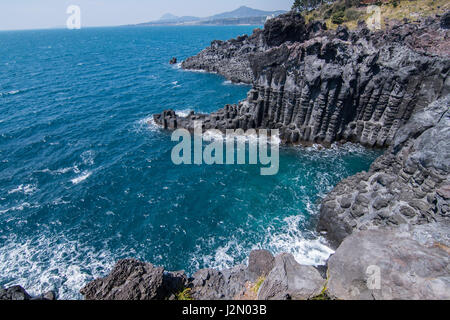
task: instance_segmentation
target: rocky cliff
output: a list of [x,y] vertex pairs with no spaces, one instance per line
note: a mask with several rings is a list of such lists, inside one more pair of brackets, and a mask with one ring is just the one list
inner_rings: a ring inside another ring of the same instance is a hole
[[414,114],[408,123],[399,129],[391,147],[379,158],[374,162],[368,172],[363,172],[342,181],[323,200],[320,213],[319,230],[326,232],[329,240],[337,247],[348,235],[357,230],[377,229],[384,226],[396,226],[404,224],[417,225],[438,222],[444,225],[450,224],[450,102],[450,95],[447,95]]
[[441,28],[439,20],[428,20],[419,25],[408,23],[397,25],[389,29],[372,33],[362,23],[356,32],[339,27],[337,31],[328,31],[319,23],[305,24],[301,15],[287,14],[268,22],[263,30],[256,30],[250,38],[245,36],[225,42],[214,41],[211,46],[183,63],[184,68],[201,69],[211,72],[217,72],[234,81],[250,82],[254,85],[246,100],[208,115],[191,115],[184,119],[171,112],[155,116],[156,122],[168,128],[185,127],[191,129],[193,125],[192,120],[203,120],[206,129],[267,128],[279,129],[281,139],[287,143],[320,143],[327,144],[337,141],[353,141],[368,146],[386,147],[391,145],[397,130],[407,122],[413,113],[421,110],[430,103],[450,92],[450,82],[448,76],[450,64],[449,30]]

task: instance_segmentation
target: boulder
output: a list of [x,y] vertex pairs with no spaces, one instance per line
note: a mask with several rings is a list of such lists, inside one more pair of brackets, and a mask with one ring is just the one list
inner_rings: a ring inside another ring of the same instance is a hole
[[310,299],[320,294],[326,282],[325,278],[322,278],[318,270],[312,266],[299,265],[291,254],[284,253],[275,257],[274,267],[268,275],[259,290],[258,295],[258,300],[301,300]]
[[307,39],[308,35],[306,26],[305,21],[303,17],[300,13],[290,12],[274,19],[270,19],[266,23],[264,27],[264,38],[266,42],[269,46],[278,46],[283,43],[287,41],[303,41]]
[[187,281],[187,277],[183,272],[165,273],[163,267],[156,267],[149,263],[145,263],[134,259],[124,259],[117,262],[110,274],[103,278],[96,279],[85,286],[80,291],[84,296],[86,300],[157,300],[166,299],[171,295],[176,293],[182,289]]
[[329,269],[328,292],[329,296],[336,299],[349,300],[371,299],[380,300],[405,299],[424,299],[428,300],[443,299],[450,299],[450,267],[449,244],[450,224],[433,223],[414,227],[406,226],[397,229],[385,228],[356,232],[346,238],[328,262]]
[[240,265],[233,268],[220,271],[213,269],[202,269],[197,271],[193,276],[193,278],[190,284],[191,290],[191,296],[196,300],[231,300],[239,298],[239,296],[243,295],[246,290],[246,283],[248,282],[247,267]]
[[269,251],[265,250],[252,250],[249,257],[248,271],[251,281],[256,281],[259,277],[263,277],[268,275],[274,266],[275,259],[273,255]]
[[29,300],[32,298],[25,290],[25,289],[18,285],[7,288],[1,289],[0,290],[0,300]]

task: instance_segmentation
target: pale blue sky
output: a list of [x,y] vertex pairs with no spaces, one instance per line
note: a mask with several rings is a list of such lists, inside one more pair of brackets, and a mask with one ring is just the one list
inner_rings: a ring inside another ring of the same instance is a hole
[[82,26],[111,26],[137,23],[156,20],[164,14],[169,13],[180,16],[187,15],[204,17],[227,11],[233,10],[243,5],[262,10],[288,10],[294,0],[73,0],[69,1],[63,0],[0,0],[0,30],[28,29],[61,27],[65,26],[68,16],[65,11],[69,5],[77,5],[81,7]]

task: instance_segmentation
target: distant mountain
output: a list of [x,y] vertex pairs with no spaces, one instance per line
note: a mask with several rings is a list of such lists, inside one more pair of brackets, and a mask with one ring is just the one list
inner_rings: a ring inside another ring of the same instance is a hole
[[223,19],[236,18],[246,18],[253,17],[270,16],[274,14],[278,15],[286,12],[284,11],[264,11],[255,9],[245,6],[241,6],[241,7],[233,11],[223,13],[212,16],[206,19],[211,20]]
[[156,22],[175,23],[181,23],[185,22],[196,21],[200,20],[200,18],[191,16],[183,16],[181,17],[173,15],[173,14],[168,13],[164,15]]
[[233,11],[223,13],[204,18],[189,16],[183,16],[179,17],[169,13],[163,15],[159,20],[138,24],[142,26],[151,25],[220,25],[243,24],[263,24],[266,20],[268,16],[270,18],[286,12],[281,10],[277,11],[266,11],[250,8],[242,5],[241,7]]
[[168,13],[164,15],[158,20],[160,21],[171,20],[175,20],[179,18],[179,17],[169,13]]

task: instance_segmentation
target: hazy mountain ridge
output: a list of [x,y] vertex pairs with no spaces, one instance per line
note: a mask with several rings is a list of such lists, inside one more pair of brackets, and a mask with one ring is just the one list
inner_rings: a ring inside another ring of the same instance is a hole
[[195,24],[199,25],[206,24],[206,25],[215,24],[223,25],[230,24],[255,24],[264,23],[268,17],[277,16],[287,11],[282,10],[274,11],[265,11],[251,8],[246,6],[242,6],[239,8],[230,12],[226,12],[203,18],[191,16],[176,16],[170,13],[164,14],[159,20],[142,23],[137,25],[188,25]]

